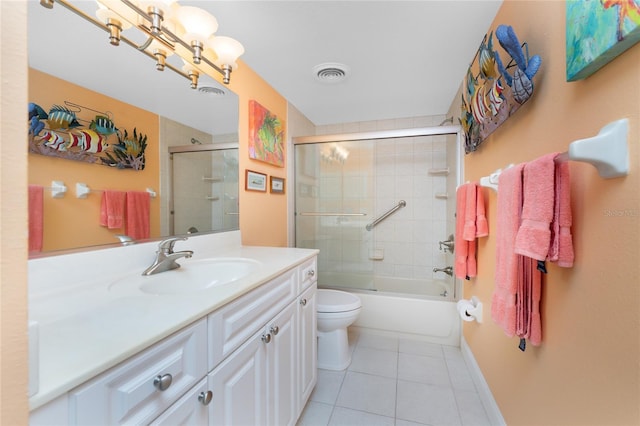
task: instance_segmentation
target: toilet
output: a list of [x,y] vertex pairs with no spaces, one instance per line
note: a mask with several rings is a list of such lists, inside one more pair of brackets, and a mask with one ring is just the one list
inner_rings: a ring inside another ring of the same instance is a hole
[[347,332],[347,327],[355,322],[362,308],[361,301],[357,295],[343,291],[324,289],[318,289],[317,294],[318,363],[318,368],[332,370],[343,370],[347,368],[351,361]]

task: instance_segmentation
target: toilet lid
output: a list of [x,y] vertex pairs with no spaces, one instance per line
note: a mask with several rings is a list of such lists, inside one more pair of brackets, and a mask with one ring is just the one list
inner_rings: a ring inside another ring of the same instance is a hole
[[359,297],[351,293],[341,291],[320,289],[317,293],[317,312],[345,312],[355,310],[361,307],[361,302]]

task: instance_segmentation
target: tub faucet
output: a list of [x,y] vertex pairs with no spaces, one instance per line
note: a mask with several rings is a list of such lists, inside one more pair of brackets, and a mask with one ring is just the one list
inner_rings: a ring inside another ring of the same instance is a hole
[[183,257],[187,258],[191,258],[193,254],[191,250],[176,252],[173,251],[174,246],[177,241],[184,241],[188,239],[185,237],[176,237],[163,240],[159,244],[156,253],[156,258],[151,266],[150,266],[141,274],[145,276],[156,274],[181,267],[176,261],[176,260]]
[[433,268],[433,272],[443,272],[448,275],[451,276],[453,275],[453,268],[450,266],[448,266],[444,268]]

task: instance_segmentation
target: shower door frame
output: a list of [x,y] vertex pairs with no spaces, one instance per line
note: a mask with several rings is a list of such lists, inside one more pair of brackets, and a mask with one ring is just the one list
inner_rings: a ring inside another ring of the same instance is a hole
[[[307,136],[291,137],[292,148],[296,145],[369,140],[377,140],[425,136],[452,135],[456,135],[455,144],[456,168],[455,172],[456,184],[456,188],[463,182],[464,174],[464,151],[463,147],[464,135],[461,125],[452,125],[450,126],[437,126],[377,131],[332,134],[312,136]],[[291,247],[295,247],[296,235],[295,191],[289,191],[288,200],[288,211],[289,223],[293,224],[293,231],[288,242]],[[454,276],[454,292],[457,298],[461,291],[461,281]],[[292,161],[292,172],[290,176],[296,177],[295,161]],[[294,179],[290,180],[295,185]],[[455,201],[455,193],[453,198]]]

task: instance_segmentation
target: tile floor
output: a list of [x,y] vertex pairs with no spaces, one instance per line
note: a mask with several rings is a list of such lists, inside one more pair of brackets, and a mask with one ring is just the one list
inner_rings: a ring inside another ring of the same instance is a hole
[[318,370],[318,381],[297,426],[338,425],[353,426],[394,425],[399,426],[422,425],[471,425],[476,426],[489,425],[489,421],[459,348],[440,345],[404,337],[355,329],[349,329],[350,345],[353,351],[351,366],[345,371]]

